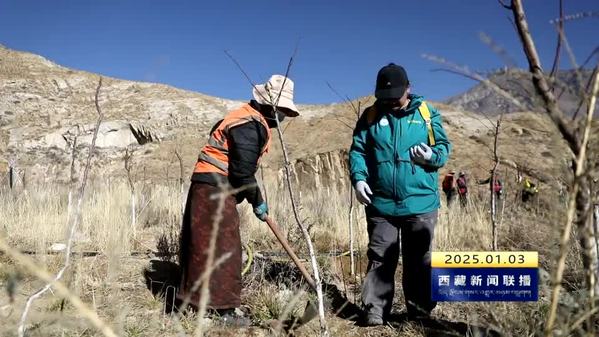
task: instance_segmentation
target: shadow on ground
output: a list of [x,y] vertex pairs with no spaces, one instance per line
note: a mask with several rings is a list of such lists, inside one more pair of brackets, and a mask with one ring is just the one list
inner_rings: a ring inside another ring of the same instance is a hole
[[[468,324],[463,322],[454,322],[441,319],[427,318],[412,322],[414,322],[421,325],[424,329],[427,337],[460,337],[464,336],[481,337],[502,337],[501,333],[490,328]],[[406,313],[397,313],[391,315],[388,323],[394,327],[399,327],[409,321]]]
[[[160,298],[164,301],[164,310],[167,314],[175,309],[175,294],[179,283],[180,269],[177,263],[155,259],[150,261],[148,266],[144,269],[143,274],[147,287],[155,297]],[[462,336],[485,337],[502,337],[501,332],[485,327],[472,325],[462,322],[455,322],[439,319],[429,318],[417,321],[424,329],[427,337],[455,337]],[[303,280],[299,271],[291,263],[279,261],[256,261],[257,266],[253,266],[253,276],[272,283],[303,287],[309,289],[308,284]],[[336,285],[324,282],[323,287],[327,310],[334,313],[338,317],[352,322],[359,326],[362,311],[360,307],[348,299],[344,293]],[[315,307],[317,303],[308,303],[304,317],[295,317],[285,322],[281,322],[286,331],[290,333],[311,319],[316,318],[317,314]],[[399,329],[404,324],[409,323],[406,313],[391,314],[388,324]],[[256,270],[261,270],[257,274]]]
[[[459,337],[463,336],[474,337],[502,337],[501,333],[490,328],[468,324],[463,322],[454,322],[446,320],[431,318],[417,320],[410,323],[413,324],[419,324],[423,327],[427,337]],[[335,285],[330,283],[324,282],[323,287],[327,309],[338,317],[352,322],[357,325],[361,325],[362,310],[358,305],[350,301],[343,292]],[[300,272],[294,266],[289,263],[283,262],[262,262],[262,274],[265,280],[271,282],[278,284],[284,283],[288,285],[299,285],[309,289],[309,287],[306,282],[302,280]],[[404,324],[408,324],[408,318],[406,313],[397,313],[391,315],[388,324],[396,328],[400,328]],[[292,321],[285,322],[285,327],[287,331],[296,328],[306,322],[302,322],[302,316]],[[316,318],[317,314],[315,308],[309,308],[310,303],[306,310],[305,318]]]
[[163,300],[165,313],[171,313],[175,308],[175,298],[177,287],[179,286],[180,276],[180,269],[178,264],[172,262],[155,259],[150,260],[149,265],[143,270],[143,274],[148,290],[150,290],[154,296]]
[[[462,322],[454,322],[446,320],[430,318],[410,322],[420,324],[423,328],[427,337],[459,337],[463,336],[482,337],[502,337],[501,333],[492,329],[480,326],[472,325]],[[337,317],[351,321],[358,325],[361,324],[360,319],[362,312],[361,308],[354,303],[350,302],[344,294],[334,285],[324,283],[325,293],[330,304],[330,309],[335,313]],[[391,315],[388,324],[396,328],[400,328],[404,324],[408,324],[408,318],[406,313],[396,313]]]

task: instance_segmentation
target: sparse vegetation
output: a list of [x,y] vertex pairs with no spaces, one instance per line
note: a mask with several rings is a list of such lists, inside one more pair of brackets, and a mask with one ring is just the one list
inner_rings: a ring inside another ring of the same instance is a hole
[[[147,289],[142,273],[156,253],[146,253],[146,249],[156,252],[161,233],[173,237],[168,231],[177,231],[180,221],[179,186],[175,184],[139,189],[140,196],[139,223],[146,224],[133,233],[130,227],[130,190],[125,179],[101,185],[92,185],[83,206],[83,218],[74,247],[73,265],[64,281],[74,292],[99,313],[101,317],[123,335],[174,336],[180,331],[193,332],[195,318],[164,314],[164,303]],[[283,273],[279,266],[285,265],[288,271],[295,270],[283,254],[272,255],[272,251],[283,253],[267,227],[254,218],[249,207],[244,204],[239,206],[242,218],[242,237],[259,257],[244,279],[243,303],[258,326],[266,325],[286,311],[290,318],[302,313],[307,294],[300,295],[291,308],[286,307],[302,288],[297,275],[283,278],[296,281],[282,282],[271,276]],[[67,190],[58,186],[49,185],[18,192],[0,189],[0,213],[8,215],[2,229],[2,235],[8,238],[11,244],[33,252],[37,262],[54,272],[60,265],[60,256],[46,254],[51,244],[62,241],[65,237],[67,209]],[[347,226],[347,188],[341,192],[332,187],[322,192],[302,191],[302,214],[310,214],[311,235],[315,241],[326,284],[335,284],[353,302],[356,287],[359,296],[360,278],[349,278],[347,257],[334,257],[349,249]],[[555,204],[557,196],[544,194],[537,205],[524,207],[514,202],[517,191],[513,182],[507,182],[505,206],[499,229],[499,247],[503,250],[540,250],[542,269],[549,270],[553,267],[552,252],[559,233],[551,220],[562,216],[563,209],[545,209],[544,204]],[[548,297],[543,292],[540,302],[527,304],[511,303],[442,303],[434,315],[458,330],[451,322],[465,322],[477,326],[489,327],[512,336],[522,336],[536,333],[547,309]],[[473,193],[468,210],[462,211],[458,205],[450,210],[442,209],[434,243],[436,250],[485,250],[490,248],[492,240],[487,201]],[[60,336],[59,330],[75,334],[97,335],[86,323],[71,324],[71,318],[78,315],[67,302],[60,311],[61,298],[49,294],[34,305],[29,326],[40,325],[30,331],[31,336]],[[399,330],[388,327],[369,329],[358,328],[350,321],[335,317],[329,302],[328,319],[333,336],[373,335],[426,336],[422,327],[412,324],[403,325]],[[0,307],[11,307],[0,332],[4,336],[15,336],[18,314],[25,298],[41,282],[25,273],[16,285],[15,300],[12,304],[5,295],[0,295]],[[575,300],[585,295],[580,292],[582,281],[580,255],[573,246],[567,268],[568,300],[559,308],[566,313],[559,318],[572,323],[576,318]],[[267,181],[268,198],[281,201],[273,204],[272,216],[285,226],[290,237],[295,237],[287,203],[281,196],[286,191]],[[355,246],[358,253],[358,274],[365,272],[366,235],[363,211],[358,209]],[[3,257],[1,286],[5,287],[15,271]],[[298,335],[311,336],[319,331],[318,322],[312,322],[298,331]],[[256,335],[270,335],[270,330],[256,327],[249,330]],[[402,311],[401,291],[397,293],[395,312]],[[298,252],[305,252],[300,240],[291,240]],[[227,329],[215,327],[208,331],[217,334]],[[480,195],[487,198],[486,187],[482,185]],[[87,257],[83,252],[98,252]],[[544,291],[549,288],[546,281],[543,286]],[[50,313],[61,312],[58,318]]]

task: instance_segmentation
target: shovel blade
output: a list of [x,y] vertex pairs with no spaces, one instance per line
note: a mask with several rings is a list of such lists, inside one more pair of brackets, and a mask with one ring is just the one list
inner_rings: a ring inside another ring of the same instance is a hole
[[318,316],[318,311],[317,307],[312,301],[308,301],[308,302],[304,311],[304,314],[299,318],[298,323],[299,325],[303,325],[307,323],[313,319],[317,316]]
[[316,306],[310,300],[307,304],[303,314],[301,317],[297,317],[280,322],[276,323],[279,328],[283,328],[286,333],[292,335],[294,330],[302,326],[318,316],[318,310]]

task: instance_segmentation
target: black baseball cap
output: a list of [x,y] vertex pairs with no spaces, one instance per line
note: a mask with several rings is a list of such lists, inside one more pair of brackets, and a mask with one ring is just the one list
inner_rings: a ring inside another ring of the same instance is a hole
[[390,63],[379,70],[376,83],[375,96],[378,99],[398,99],[402,97],[406,91],[409,85],[409,81],[405,69],[402,67],[393,63]]

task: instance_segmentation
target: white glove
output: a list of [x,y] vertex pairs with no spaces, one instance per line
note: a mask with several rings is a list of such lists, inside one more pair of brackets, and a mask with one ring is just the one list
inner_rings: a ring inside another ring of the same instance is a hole
[[411,148],[410,149],[410,154],[414,162],[425,165],[429,163],[429,161],[432,157],[433,152],[431,148],[426,144],[424,143],[419,144],[421,145],[417,145]]
[[364,181],[358,181],[355,186],[356,196],[359,202],[364,205],[372,203],[371,202],[370,197],[368,196],[373,194],[368,184]]

